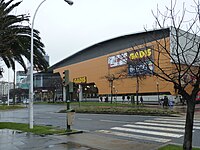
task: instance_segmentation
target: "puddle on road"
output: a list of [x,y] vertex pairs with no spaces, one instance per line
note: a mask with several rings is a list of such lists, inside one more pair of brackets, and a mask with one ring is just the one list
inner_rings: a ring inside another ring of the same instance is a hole
[[0,131],[0,135],[8,135],[19,134],[23,133],[23,132],[16,130],[5,129],[1,129]]
[[[63,147],[67,150],[75,150],[73,149],[80,150],[78,149],[85,150],[98,150],[100,149],[93,148],[83,145],[73,142],[65,142],[67,143],[61,143],[56,145],[58,146],[59,145]],[[50,145],[50,147],[53,147],[53,145]]]
[[[44,149],[51,149],[49,150],[55,149],[72,150],[101,150],[99,149],[93,148],[85,145],[81,145],[81,144],[69,141],[65,143],[54,143],[53,139],[51,137],[50,140],[52,140],[53,144],[47,145],[45,145],[43,144],[49,142],[49,139],[47,138],[36,135],[29,133],[19,131],[15,130],[5,129],[0,129],[0,143],[7,143],[7,144],[11,143],[14,145],[12,146],[18,145],[18,147],[22,146],[24,148],[31,148],[29,147],[32,143],[34,146],[34,148],[37,148],[37,146],[31,142],[29,140],[33,141],[40,140],[40,141],[38,144],[39,147],[44,146]],[[27,142],[28,139],[29,142]],[[44,142],[41,142],[42,141]]]

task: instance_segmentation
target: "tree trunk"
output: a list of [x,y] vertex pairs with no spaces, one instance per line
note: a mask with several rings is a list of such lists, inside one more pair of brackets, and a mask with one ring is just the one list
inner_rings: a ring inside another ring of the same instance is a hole
[[111,89],[110,88],[111,92],[111,103],[112,105],[113,97],[113,81],[114,80],[110,81],[110,87]]
[[53,103],[55,103],[56,97],[56,96],[55,92],[56,94],[55,89],[52,89],[53,95],[52,99],[53,97]]
[[186,117],[185,132],[184,137],[183,150],[192,150],[192,140],[193,124],[194,115],[195,107],[195,101],[194,101],[191,99],[187,99],[187,112]]

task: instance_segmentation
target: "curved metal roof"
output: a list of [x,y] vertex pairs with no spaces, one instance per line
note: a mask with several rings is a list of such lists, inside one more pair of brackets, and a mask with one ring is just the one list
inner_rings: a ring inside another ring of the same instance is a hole
[[109,54],[121,50],[132,47],[132,46],[141,45],[141,44],[153,41],[160,39],[164,37],[168,37],[170,29],[168,28],[163,28],[165,29],[154,30],[131,34],[118,37],[101,42],[86,48],[66,58],[55,64],[48,69],[48,71],[53,71],[54,69],[66,66],[77,63],[94,58]]

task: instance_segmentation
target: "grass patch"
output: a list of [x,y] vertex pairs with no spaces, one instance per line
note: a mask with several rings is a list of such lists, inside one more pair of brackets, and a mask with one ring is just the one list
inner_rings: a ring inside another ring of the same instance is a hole
[[[70,102],[71,108],[73,108],[78,113],[87,113],[106,114],[117,114],[136,115],[162,115],[169,116],[173,114],[177,114],[179,113],[175,111],[170,109],[156,108],[148,107],[139,105],[139,106],[128,103],[110,103],[92,102],[81,102],[80,104],[77,102],[72,102],[71,104]],[[62,110],[59,112],[65,113],[66,111],[67,110]]]
[[[70,104],[71,108],[75,110],[75,112],[80,113],[87,113],[106,114],[116,114],[135,115],[146,115],[165,116],[171,116],[175,114],[179,114],[181,112],[171,109],[164,109],[160,107],[157,106],[149,107],[149,105],[136,105],[129,103],[120,103],[112,102],[114,103],[107,102],[109,103],[103,102],[70,102]],[[58,104],[67,105],[66,102],[59,102],[51,103],[44,102],[36,104]],[[62,113],[66,113],[66,110],[61,110],[58,112]]]
[[[110,106],[114,107],[117,106],[122,107],[126,107],[133,106],[133,104],[127,103],[120,103],[112,102],[114,103],[106,102],[108,103],[104,102],[80,102],[80,105],[83,106]],[[79,106],[79,102],[72,102],[71,104],[74,106]]]
[[62,129],[59,129],[47,126],[41,126],[35,125],[33,129],[29,129],[29,125],[27,124],[20,123],[8,122],[0,122],[0,129],[6,129],[19,130],[23,132],[29,132],[40,135],[45,135],[58,134],[62,134],[66,133],[66,130]]
[[0,110],[12,110],[24,108],[24,106],[16,105],[9,105],[11,106],[5,105],[0,105]]
[[[182,146],[174,145],[170,145],[172,144],[168,145],[167,145],[158,149],[159,150],[183,150],[183,147]],[[200,150],[200,148],[192,148],[192,150]]]

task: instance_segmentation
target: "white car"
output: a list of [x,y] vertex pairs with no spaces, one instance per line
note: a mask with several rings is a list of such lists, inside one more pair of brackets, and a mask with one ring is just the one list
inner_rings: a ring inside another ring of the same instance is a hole
[[[9,99],[9,104],[12,104],[13,103],[13,99]],[[8,101],[6,99],[5,104],[8,104]]]
[[23,102],[23,104],[29,104],[29,99],[24,99]]

